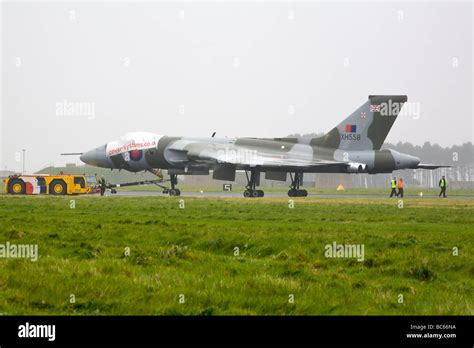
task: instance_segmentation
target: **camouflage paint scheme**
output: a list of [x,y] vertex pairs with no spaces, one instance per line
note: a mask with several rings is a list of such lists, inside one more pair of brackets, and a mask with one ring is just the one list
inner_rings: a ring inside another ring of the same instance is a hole
[[206,174],[213,170],[213,178],[220,180],[235,180],[235,170],[242,170],[266,173],[267,180],[286,180],[287,173],[389,173],[397,169],[420,168],[433,169],[440,166],[428,165],[420,165],[420,158],[390,150],[380,150],[383,143],[404,104],[407,100],[406,96],[393,96],[369,96],[368,100],[344,120],[322,137],[314,138],[215,138],[173,137],[147,133],[130,133],[120,140],[106,144],[83,154],[80,160],[91,165],[114,169],[122,169],[134,172],[158,169],[168,169],[170,174]]

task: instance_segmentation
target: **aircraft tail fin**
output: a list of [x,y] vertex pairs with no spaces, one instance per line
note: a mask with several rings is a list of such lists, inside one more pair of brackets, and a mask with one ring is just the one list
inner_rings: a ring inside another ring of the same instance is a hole
[[371,95],[365,103],[357,109],[343,121],[322,137],[312,139],[311,144],[314,145],[343,150],[379,150],[385,140],[403,105],[407,100],[407,96],[403,95],[394,95],[390,96],[384,95]]

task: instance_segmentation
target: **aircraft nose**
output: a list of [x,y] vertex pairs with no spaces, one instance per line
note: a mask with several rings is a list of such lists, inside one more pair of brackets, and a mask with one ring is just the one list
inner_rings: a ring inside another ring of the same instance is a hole
[[92,156],[93,158],[92,151],[89,151],[84,153],[80,156],[80,160],[85,163],[87,164],[91,164],[88,162],[91,162]]
[[109,159],[106,157],[105,146],[105,145],[86,152],[82,155],[80,156],[80,160],[85,163],[89,165],[101,167],[110,167],[109,163]]

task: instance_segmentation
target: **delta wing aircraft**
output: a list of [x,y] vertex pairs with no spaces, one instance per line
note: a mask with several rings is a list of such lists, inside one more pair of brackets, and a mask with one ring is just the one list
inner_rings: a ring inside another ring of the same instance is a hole
[[304,173],[390,173],[395,170],[424,168],[433,169],[446,166],[420,164],[419,158],[381,147],[407,99],[405,95],[381,96],[373,95],[361,106],[325,135],[316,138],[298,137],[272,138],[218,138],[213,136],[205,138],[191,137],[173,137],[144,132],[129,133],[119,140],[113,141],[82,154],[80,158],[86,164],[106,168],[124,170],[133,172],[146,171],[155,172],[160,169],[166,169],[170,177],[171,188],[165,191],[173,196],[180,195],[180,191],[177,187],[177,175],[207,175],[213,170],[213,179],[228,181],[235,181],[236,171],[245,171],[247,179],[244,197],[264,197],[264,192],[258,189],[261,173],[265,173],[265,178],[269,180],[286,181],[289,173],[291,181],[289,197],[307,197],[307,190],[301,189]]

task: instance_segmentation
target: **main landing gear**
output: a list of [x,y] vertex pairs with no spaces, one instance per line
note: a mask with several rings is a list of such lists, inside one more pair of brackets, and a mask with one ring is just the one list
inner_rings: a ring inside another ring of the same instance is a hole
[[264,197],[264,191],[262,190],[257,190],[256,187],[259,183],[259,178],[260,172],[259,172],[255,170],[250,170],[250,177],[248,171],[245,171],[248,183],[246,186],[246,189],[243,194],[245,198],[249,198]]
[[174,186],[178,184],[177,178],[177,174],[170,174],[170,179],[171,189],[166,189],[162,192],[165,194],[169,194],[171,196],[180,196],[180,190]]
[[299,187],[302,182],[303,177],[303,173],[293,173],[295,174],[290,173],[291,182],[290,189],[288,192],[288,196],[291,197],[306,197],[309,193],[305,190],[300,190]]
[[[250,171],[245,171],[248,184],[246,185],[246,189],[244,192],[244,197],[251,198],[264,197],[264,190],[257,190],[256,188],[259,184],[259,178],[260,172],[254,169],[248,170]],[[288,197],[308,197],[308,191],[300,188],[303,183],[303,173],[293,173],[295,174],[290,173],[291,182],[290,189],[288,192]]]

